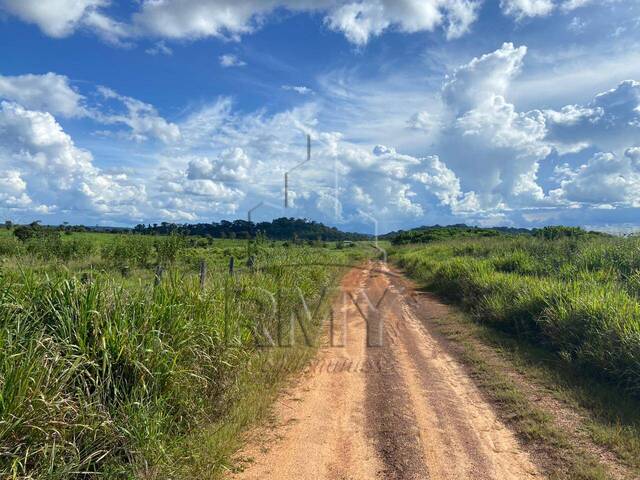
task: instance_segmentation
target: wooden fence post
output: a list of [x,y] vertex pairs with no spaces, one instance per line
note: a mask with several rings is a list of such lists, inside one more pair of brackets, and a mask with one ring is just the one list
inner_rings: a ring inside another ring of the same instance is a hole
[[200,275],[199,273],[200,286],[201,290],[204,290],[206,281],[206,278],[207,268],[205,260],[201,260],[200,265]]
[[247,261],[247,266],[252,273],[254,272],[255,264],[255,257],[254,255],[250,255]]
[[234,274],[234,258],[235,257],[231,256],[229,262],[229,274],[232,275]]
[[157,265],[155,272],[154,285],[155,286],[156,286],[160,285],[162,278],[163,272],[163,268],[161,265]]

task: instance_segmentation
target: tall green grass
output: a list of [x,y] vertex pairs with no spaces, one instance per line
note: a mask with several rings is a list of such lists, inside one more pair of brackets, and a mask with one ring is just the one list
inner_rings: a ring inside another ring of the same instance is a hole
[[612,381],[636,395],[640,394],[640,238],[576,238],[549,240],[526,237],[517,237],[443,242],[426,246],[397,249],[395,255],[401,265],[435,291],[463,305],[480,320],[500,329],[544,345],[557,352],[564,360],[575,364],[590,374]]
[[[118,271],[116,264],[141,258],[137,250],[128,258],[122,249],[116,256],[88,257],[78,270],[61,263],[57,268],[44,268],[46,261],[40,258],[25,263],[27,252],[12,252],[19,260],[6,259],[0,273],[0,478],[82,478],[97,476],[112,478],[150,477],[166,469],[175,440],[198,430],[205,423],[221,421],[235,406],[254,360],[261,354],[254,333],[282,328],[277,318],[289,319],[293,313],[303,319],[301,296],[312,306],[323,300],[326,287],[333,283],[340,268],[319,265],[347,262],[354,252],[345,253],[323,249],[266,247],[259,253],[255,272],[243,269],[231,277],[226,271],[227,257],[205,248],[185,251],[164,245],[162,258],[168,267],[160,285],[154,286],[151,271],[142,270],[143,266],[161,260],[146,259],[138,265],[141,269],[125,279]],[[200,254],[209,260],[209,273],[205,289],[201,290],[193,263],[185,260]],[[96,262],[103,266],[90,277],[80,275],[88,264]],[[277,316],[272,304],[277,297]],[[238,243],[238,253],[244,248]]]

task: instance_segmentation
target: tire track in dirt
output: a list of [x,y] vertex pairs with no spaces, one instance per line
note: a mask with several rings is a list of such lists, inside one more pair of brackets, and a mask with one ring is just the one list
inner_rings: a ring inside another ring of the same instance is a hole
[[413,300],[415,293],[408,281],[397,275],[386,275],[384,281],[391,292],[383,313],[386,322],[396,333],[394,353],[399,357],[403,375],[411,386],[412,400],[423,437],[429,473],[432,479],[456,479],[463,478],[486,479],[541,478],[527,453],[523,452],[512,432],[499,421],[492,408],[484,399],[464,369],[429,332],[426,320],[449,315],[448,307],[428,296],[420,296],[421,303]]
[[284,393],[275,407],[273,425],[257,429],[240,456],[253,459],[244,465],[244,471],[229,476],[241,479],[433,479],[529,479],[542,478],[526,452],[522,450],[512,432],[500,422],[462,367],[446,351],[429,331],[426,320],[449,314],[447,307],[430,297],[418,298],[410,283],[381,263],[371,263],[364,270],[352,269],[341,282],[342,294],[334,306],[334,343],[321,348],[314,366]]
[[389,330],[387,316],[383,314],[383,303],[387,298],[388,289],[378,288],[385,282],[381,278],[382,272],[373,272],[368,275],[366,287],[356,301],[359,306],[358,312],[365,320],[367,327],[367,357],[371,363],[379,366],[376,373],[367,376],[366,399],[366,413],[369,433],[374,442],[378,454],[382,461],[383,468],[379,476],[390,479],[419,479],[426,478],[427,469],[419,426],[414,411],[408,384],[401,372],[401,366],[392,346],[393,332]]

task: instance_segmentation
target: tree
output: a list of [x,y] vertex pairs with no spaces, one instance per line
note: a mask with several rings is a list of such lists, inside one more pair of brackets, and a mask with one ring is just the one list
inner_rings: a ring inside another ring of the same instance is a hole
[[27,225],[21,225],[15,228],[13,232],[14,234],[19,240],[24,242],[32,238],[41,237],[45,237],[49,233],[58,233],[54,232],[48,231],[44,228],[37,221]]
[[11,230],[13,226],[13,224],[11,220],[6,220],[5,223],[5,227],[7,230]]

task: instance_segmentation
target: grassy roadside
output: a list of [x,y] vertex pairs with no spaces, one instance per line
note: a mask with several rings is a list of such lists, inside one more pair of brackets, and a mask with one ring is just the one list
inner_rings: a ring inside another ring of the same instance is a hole
[[[231,407],[224,417],[215,419],[206,426],[195,431],[190,435],[174,444],[169,456],[173,460],[156,476],[160,478],[208,479],[212,480],[222,478],[228,471],[234,471],[239,466],[233,457],[243,446],[248,432],[253,428],[268,420],[273,404],[291,378],[302,371],[316,355],[326,319],[339,292],[332,289],[314,313],[313,321],[305,326],[308,336],[312,339],[311,346],[298,342],[290,347],[268,348],[257,351],[251,361],[240,375],[235,390],[229,399]],[[359,245],[357,249],[351,252],[343,252],[342,256],[349,259],[353,266],[379,252],[370,249],[370,245]],[[337,285],[347,270],[328,265],[333,271],[331,284]],[[297,324],[294,336],[301,339],[303,334]],[[243,463],[251,459],[240,459]]]
[[[169,454],[171,461],[166,463],[161,471],[148,477],[168,478],[201,479],[220,479],[226,472],[235,470],[233,456],[244,444],[244,433],[265,420],[282,388],[291,377],[304,369],[316,354],[322,326],[334,300],[334,295],[328,295],[323,300],[311,322],[306,324],[307,334],[312,340],[310,346],[300,342],[288,347],[265,348],[257,351],[239,375],[234,391],[227,397],[230,407],[224,417],[213,419],[205,426],[193,432],[173,445]],[[303,333],[297,324],[295,335],[301,341]],[[344,272],[339,270],[333,277],[336,283]]]
[[640,416],[638,409],[640,374],[640,244],[639,238],[616,238],[582,234],[575,236],[534,238],[527,236],[506,236],[491,238],[454,239],[400,247],[392,251],[391,257],[425,288],[462,307],[466,320],[447,326],[444,333],[455,339],[465,360],[507,420],[548,466],[555,478],[640,478]]
[[[328,246],[228,243],[191,246],[186,240],[172,237],[144,238],[128,235],[115,235],[107,242],[87,236],[85,244],[63,242],[65,248],[49,250],[49,239],[39,239],[0,254],[0,477],[62,479],[85,478],[210,478],[224,470],[229,455],[238,445],[238,433],[263,414],[286,373],[304,365],[306,352],[295,348],[265,349],[260,347],[275,330],[287,339],[287,320],[296,316],[311,330],[320,317],[306,318],[305,304],[313,311],[317,305],[328,306],[325,289],[334,284],[344,268],[366,254],[364,248],[339,249]],[[229,256],[236,257],[235,275],[228,273]],[[207,268],[200,284],[200,261],[205,259]],[[273,369],[268,360],[284,367]]]
[[634,479],[640,477],[640,413],[635,402],[619,390],[593,379],[586,378],[579,372],[567,368],[559,362],[556,355],[475,321],[467,314],[452,307],[452,315],[429,322],[435,331],[445,339],[452,352],[469,370],[477,385],[493,403],[500,418],[510,426],[551,479],[574,480]]

